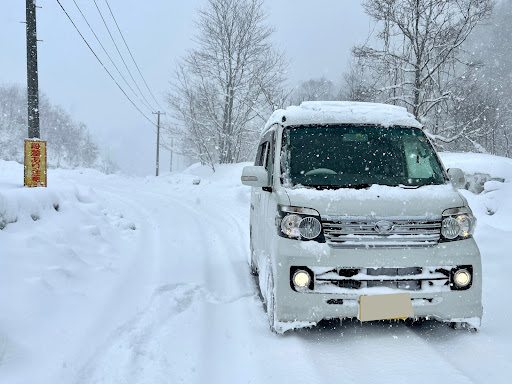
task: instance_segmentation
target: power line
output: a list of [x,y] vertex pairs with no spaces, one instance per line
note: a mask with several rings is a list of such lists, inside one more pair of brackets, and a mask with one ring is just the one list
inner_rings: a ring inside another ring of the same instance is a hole
[[114,15],[110,6],[108,2],[108,0],[105,0],[110,12],[119,32],[128,51],[141,77],[153,99],[156,103],[159,108],[163,109],[158,102],[153,93],[149,87],[145,79],[142,74],[140,69],[136,62],[128,45],[124,37]]
[[102,62],[89,44],[80,31],[59,0],[56,0],[74,27],[90,50],[104,69],[122,92],[125,96],[141,115],[153,125],[156,126],[137,106],[130,98],[115,79]]
[[92,27],[85,16],[75,0],[73,0],[74,3],[85,21],[96,39],[107,56],[112,64],[115,68],[121,77],[129,88],[142,104],[151,111],[153,110],[148,105],[143,102],[134,90],[130,85],[117,66],[103,45]]
[[[135,85],[148,105],[150,105],[149,101],[147,99],[142,92],[139,87],[125,61],[113,37],[107,24],[97,3],[96,0],[93,0],[103,22],[118,53],[123,63],[129,74]],[[151,106],[150,109],[152,109]]]

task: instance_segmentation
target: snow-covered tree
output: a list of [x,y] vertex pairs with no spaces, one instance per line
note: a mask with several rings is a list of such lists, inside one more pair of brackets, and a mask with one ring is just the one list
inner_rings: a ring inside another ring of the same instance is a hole
[[19,87],[12,85],[0,85],[0,158],[6,160],[23,160],[23,139],[27,136],[26,109],[26,93]]
[[291,95],[291,104],[298,105],[304,101],[309,101],[334,100],[339,99],[340,96],[339,91],[334,83],[324,77],[321,77],[307,80],[303,82],[295,89]]
[[453,100],[461,96],[453,94],[457,84],[464,83],[467,72],[465,67],[463,45],[477,25],[490,16],[493,4],[493,0],[366,0],[363,5],[367,14],[375,21],[378,32],[374,38],[377,48],[368,44],[354,48],[353,53],[360,66],[371,73],[370,85],[378,101],[404,106],[420,120],[424,123],[435,139],[442,142],[451,142],[464,129],[464,136],[475,137],[481,132],[473,125],[456,126],[450,119],[439,119],[440,114],[450,115],[454,106]]
[[[472,95],[478,102],[480,109],[484,107],[495,117],[484,121],[487,128],[486,134],[480,142],[489,153],[512,157],[512,51],[511,47],[512,41],[512,0],[500,0],[496,5],[492,19],[485,25],[477,29],[471,39],[468,50],[471,52],[470,59],[481,64],[474,72],[473,81],[478,85],[479,95]],[[468,116],[474,116],[477,109],[468,109]]]
[[349,101],[370,102],[376,100],[376,91],[375,89],[371,71],[363,65],[358,65],[359,63],[353,60],[349,64],[349,71],[343,74],[343,78],[340,93],[340,99]]
[[274,29],[266,23],[267,16],[263,8],[263,0],[206,0],[206,5],[199,10],[196,25],[195,47],[180,61],[175,69],[167,99],[176,123],[174,134],[180,138],[182,153],[197,158],[213,167],[216,162],[231,163],[247,159],[254,147],[254,142],[262,123],[273,109],[281,105],[284,98],[282,88],[285,61],[282,54],[276,50],[270,39]]
[[[48,161],[51,166],[82,167],[98,167],[102,164],[98,153],[98,147],[90,134],[86,125],[82,123],[77,123],[63,108],[53,105],[45,94],[41,94],[39,106],[40,112],[40,128],[41,138],[48,141]],[[23,162],[23,143],[27,135],[27,126],[26,89],[16,85],[0,85],[0,159]]]

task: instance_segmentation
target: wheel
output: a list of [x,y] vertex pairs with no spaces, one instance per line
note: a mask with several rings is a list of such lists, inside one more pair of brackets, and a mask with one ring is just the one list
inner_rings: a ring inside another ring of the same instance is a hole
[[274,279],[271,270],[269,270],[268,275],[267,292],[266,303],[267,315],[270,329],[273,333],[281,335],[286,331],[283,329],[282,324],[279,323],[276,318],[276,301]]
[[478,328],[473,325],[466,322],[451,322],[450,325],[451,328],[455,330],[466,330],[472,333],[476,333],[478,332]]
[[273,276],[271,271],[269,271],[268,274],[266,301],[267,316],[269,322],[270,330],[274,333],[279,333],[276,328],[275,313],[275,306],[276,308],[275,300],[274,285],[274,281]]
[[255,276],[258,276],[259,272],[257,267],[254,261],[254,250],[252,244],[252,239],[250,242],[250,264],[251,274]]
[[254,262],[252,256],[251,257],[251,264],[250,266],[251,270],[251,274],[254,276],[258,276],[259,272],[258,274],[258,270],[257,268],[254,264]]

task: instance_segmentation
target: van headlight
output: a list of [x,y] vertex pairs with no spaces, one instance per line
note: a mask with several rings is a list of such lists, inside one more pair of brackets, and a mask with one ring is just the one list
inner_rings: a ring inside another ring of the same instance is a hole
[[282,219],[281,224],[281,229],[282,233],[289,237],[294,238],[300,238],[301,236],[299,228],[299,225],[302,219],[299,215],[293,214],[288,214]]
[[299,226],[299,231],[302,237],[310,240],[315,238],[319,236],[321,232],[322,228],[320,221],[314,217],[305,217],[300,221]]
[[461,240],[471,238],[474,232],[476,224],[476,219],[469,207],[463,207],[459,208],[454,208],[448,209],[443,212],[443,217],[441,231],[442,236],[446,241]]
[[319,214],[316,210],[308,208],[284,206],[278,206],[278,216],[276,219],[276,223],[278,226],[278,232],[280,236],[300,240],[315,240],[321,242],[325,242],[322,235],[322,227]]

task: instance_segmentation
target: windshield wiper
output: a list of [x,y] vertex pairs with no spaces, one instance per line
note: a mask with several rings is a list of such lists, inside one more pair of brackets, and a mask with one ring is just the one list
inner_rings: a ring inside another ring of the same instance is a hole
[[398,186],[405,189],[417,189],[421,187],[435,185],[441,185],[434,182],[432,181],[427,183],[416,185],[409,185],[399,184]]
[[365,189],[369,188],[374,184],[351,184],[347,185],[308,185],[308,187],[312,187],[319,190],[323,190],[348,189]]
[[405,189],[416,189],[424,185],[413,185],[395,184],[377,184],[380,185],[392,187],[399,187]]

